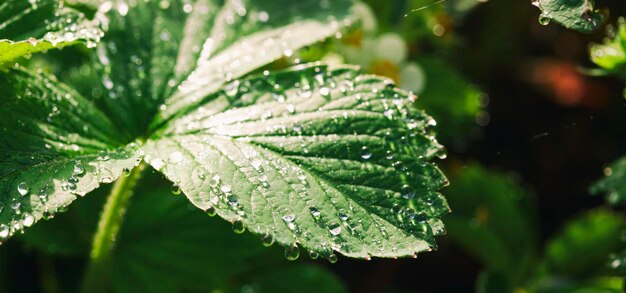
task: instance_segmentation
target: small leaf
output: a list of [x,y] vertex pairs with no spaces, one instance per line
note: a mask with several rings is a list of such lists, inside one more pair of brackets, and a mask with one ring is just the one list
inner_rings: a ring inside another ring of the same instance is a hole
[[562,231],[555,236],[548,242],[544,262],[546,267],[553,275],[566,276],[576,280],[581,280],[585,277],[589,277],[608,268],[609,256],[624,246],[620,236],[626,227],[626,222],[621,216],[602,210],[596,210],[575,219],[566,224]]
[[103,34],[99,26],[99,20],[88,20],[83,13],[69,7],[63,7],[63,1],[55,0],[4,0],[0,5],[0,65],[13,61],[20,57],[55,48],[60,48],[78,43],[83,43],[90,47],[94,47]]
[[447,180],[430,160],[443,153],[443,148],[437,143],[429,129],[433,119],[412,107],[409,94],[396,88],[388,81],[347,68],[332,70],[320,65],[305,65],[274,74],[268,73],[228,84],[220,91],[203,99],[203,105],[170,123],[146,143],[146,160],[179,186],[192,203],[203,210],[214,209],[222,217],[260,235],[271,235],[279,244],[290,247],[297,243],[305,249],[329,258],[336,251],[348,256],[361,258],[410,256],[435,246],[433,236],[444,232],[439,216],[449,211],[448,206],[437,190],[447,184]]
[[626,63],[626,22],[623,17],[618,19],[618,27],[614,38],[606,38],[604,44],[593,44],[590,48],[590,55],[592,61],[602,68],[610,72],[620,74],[623,78],[626,77],[626,73],[625,69]]
[[536,257],[537,243],[535,232],[532,225],[533,216],[526,204],[527,192],[510,177],[503,174],[488,170],[478,165],[469,165],[457,170],[451,178],[452,185],[447,189],[446,195],[451,205],[455,208],[453,213],[446,217],[445,221],[449,231],[449,236],[464,249],[481,261],[492,274],[502,275],[508,282],[510,286],[522,285],[532,268],[533,261]]
[[551,19],[567,28],[583,32],[591,32],[599,27],[602,23],[603,19],[603,15],[595,10],[594,5],[594,0],[533,0],[533,5],[537,6],[542,11],[539,19],[540,23],[545,24],[549,23]]
[[38,219],[51,217],[57,212],[62,211],[78,196],[83,196],[103,183],[109,183],[115,180],[125,168],[132,169],[140,158],[137,151],[138,147],[133,144],[126,146],[117,141],[112,123],[88,101],[55,80],[44,77],[37,77],[27,72],[17,69],[13,69],[0,74],[0,88],[3,92],[0,99],[0,127],[0,241],[25,228],[32,226]]
[[595,194],[605,193],[607,201],[612,205],[622,205],[626,204],[626,157],[622,157],[605,169],[604,172],[606,177],[593,185],[590,191]]

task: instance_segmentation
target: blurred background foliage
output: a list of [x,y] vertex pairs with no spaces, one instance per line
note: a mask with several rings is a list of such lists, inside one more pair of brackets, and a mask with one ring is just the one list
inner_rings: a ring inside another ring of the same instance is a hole
[[[261,239],[248,233],[236,235],[225,221],[213,219],[192,208],[178,196],[164,196],[170,186],[156,175],[145,178],[158,191],[138,192],[132,200],[109,271],[105,290],[125,291],[200,292],[532,292],[623,292],[626,272],[626,158],[618,159],[626,153],[626,102],[623,89],[626,78],[626,26],[620,16],[626,16],[626,3],[619,1],[600,1],[606,23],[594,33],[582,34],[553,24],[541,25],[538,20],[540,11],[528,1],[482,0],[367,0],[356,8],[362,24],[317,46],[310,47],[269,66],[277,69],[298,63],[323,60],[332,64],[357,64],[366,72],[390,77],[400,86],[419,95],[417,105],[438,120],[437,137],[448,149],[448,158],[439,162],[452,183],[444,192],[454,212],[444,219],[449,235],[438,238],[439,250],[414,259],[358,261],[340,257],[336,264],[303,256],[297,262],[287,262],[278,247],[264,248]],[[74,292],[78,288],[87,252],[106,190],[102,190],[78,202],[54,221],[38,224],[25,235],[5,243],[0,251],[0,291]],[[30,64],[57,75],[59,79],[72,84],[84,95],[95,95],[87,48],[75,47],[30,58]]]

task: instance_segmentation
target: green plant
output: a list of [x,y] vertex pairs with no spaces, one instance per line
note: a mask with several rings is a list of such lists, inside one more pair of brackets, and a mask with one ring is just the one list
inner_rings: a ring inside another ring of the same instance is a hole
[[604,17],[599,11],[595,9],[595,0],[533,0],[532,4],[536,6],[541,10],[541,14],[539,18],[539,23],[546,25],[552,20],[570,29],[571,29],[583,32],[590,32],[598,28],[602,23]]
[[527,192],[512,177],[502,173],[489,170],[477,164],[469,164],[450,172],[453,184],[446,193],[451,205],[456,207],[455,211],[444,219],[449,230],[449,235],[458,245],[484,264],[484,269],[480,274],[476,283],[476,291],[482,292],[621,292],[623,285],[621,259],[609,261],[609,255],[623,247],[622,231],[626,228],[626,220],[622,215],[604,208],[600,208],[577,215],[564,224],[559,230],[550,237],[543,247],[539,247],[536,212]]
[[[389,80],[361,73],[352,67],[330,67],[320,63],[304,64],[274,72],[262,67],[307,45],[332,36],[355,21],[350,13],[351,1],[226,1],[105,1],[96,9],[86,5],[72,5],[53,0],[11,0],[0,3],[0,34],[12,40],[0,41],[0,88],[3,94],[0,100],[0,165],[0,239],[4,240],[43,219],[49,219],[66,210],[69,204],[97,189],[103,183],[114,183],[105,202],[90,251],[90,263],[83,286],[84,291],[102,290],[107,278],[112,278],[117,256],[113,253],[127,208],[135,189],[152,196],[151,203],[161,199],[141,184],[148,165],[171,180],[173,194],[183,192],[193,205],[211,215],[217,215],[231,222],[237,234],[247,229],[261,237],[264,243],[285,245],[285,257],[296,260],[301,246],[313,256],[319,255],[335,262],[335,252],[356,258],[413,256],[436,247],[433,237],[445,232],[439,217],[450,210],[438,190],[448,182],[431,160],[445,153],[431,130],[434,120],[412,106],[412,94],[394,87]],[[91,47],[102,38],[91,58],[96,83],[86,85],[91,91],[83,95],[52,76],[23,67],[20,56],[82,42]],[[145,213],[160,206],[137,203],[145,208],[129,208],[128,212]],[[95,17],[89,20],[84,13],[91,12]],[[143,277],[156,276],[143,270]]]

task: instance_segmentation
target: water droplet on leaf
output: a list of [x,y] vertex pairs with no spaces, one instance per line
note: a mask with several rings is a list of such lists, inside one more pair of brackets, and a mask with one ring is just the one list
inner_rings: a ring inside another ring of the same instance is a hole
[[25,182],[22,182],[18,184],[17,189],[18,193],[22,196],[24,196],[28,194],[29,192],[29,188]]
[[290,261],[294,261],[298,259],[299,255],[299,248],[298,246],[294,244],[294,245],[286,247],[284,253],[286,259]]
[[336,236],[340,234],[342,230],[342,227],[338,224],[331,224],[329,227],[329,232],[334,236]]
[[272,246],[274,242],[274,238],[268,233],[263,236],[262,239],[263,246],[268,247]]
[[372,154],[368,147],[364,146],[363,146],[361,150],[361,158],[365,160],[370,159],[372,156]]
[[232,228],[235,233],[240,234],[244,233],[245,231],[245,227],[242,221],[241,220],[237,220],[232,223]]

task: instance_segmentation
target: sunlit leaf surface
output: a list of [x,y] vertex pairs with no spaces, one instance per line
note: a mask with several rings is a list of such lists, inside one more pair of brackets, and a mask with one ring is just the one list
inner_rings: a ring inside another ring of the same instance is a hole
[[63,7],[63,1],[55,0],[3,0],[0,4],[0,65],[9,62],[23,56],[27,56],[33,53],[66,46],[78,43],[83,43],[93,48],[102,36],[98,20],[89,20],[80,11],[67,7]]
[[114,128],[111,122],[86,99],[54,80],[47,77],[39,77],[16,68],[0,74],[0,87],[4,92],[0,97],[0,115],[7,118],[0,121],[0,242],[21,229],[32,225],[41,218],[47,218],[64,209],[78,196],[83,196],[103,183],[110,183],[120,176],[124,170],[131,170],[140,160],[136,145],[125,146],[117,141]]
[[448,182],[430,160],[443,153],[442,147],[435,141],[429,129],[433,123],[433,119],[412,107],[411,95],[394,87],[390,81],[367,75],[361,75],[351,68],[331,70],[324,66],[308,65],[275,74],[267,72],[257,77],[233,82],[217,93],[206,97],[202,105],[186,115],[171,121],[166,129],[148,141],[146,147],[146,159],[179,187],[196,206],[211,213],[217,213],[243,231],[244,227],[297,251],[297,244],[320,255],[332,258],[333,251],[359,258],[410,256],[435,246],[433,236],[444,232],[438,216],[448,212],[447,204],[437,191]]

